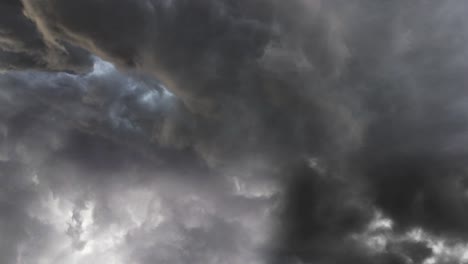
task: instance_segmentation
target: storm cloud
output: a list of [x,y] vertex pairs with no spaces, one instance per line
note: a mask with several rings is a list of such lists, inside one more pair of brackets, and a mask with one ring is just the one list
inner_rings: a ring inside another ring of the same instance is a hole
[[468,5],[463,1],[411,1],[275,0],[101,0],[20,0],[0,2],[0,236],[0,263],[15,263],[214,263],[326,263],[468,263],[468,202],[467,192],[468,94],[466,89],[468,64]]
[[83,49],[68,43],[60,43],[60,45],[52,46],[45,40],[35,24],[24,15],[23,7],[20,1],[2,1],[0,4],[0,59],[1,57],[0,68],[2,71],[7,70],[35,69],[55,71],[87,71],[92,65],[91,55]]

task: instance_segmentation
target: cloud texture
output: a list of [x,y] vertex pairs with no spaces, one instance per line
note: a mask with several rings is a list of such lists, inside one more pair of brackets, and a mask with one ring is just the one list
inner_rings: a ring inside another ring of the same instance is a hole
[[468,94],[466,89],[468,64],[468,5],[463,1],[426,0],[378,2],[370,0],[297,0],[287,1],[265,0],[80,0],[7,0],[0,1],[0,202],[0,263],[137,263],[233,263],[292,263],[383,263],[468,263],[468,201],[467,192]]

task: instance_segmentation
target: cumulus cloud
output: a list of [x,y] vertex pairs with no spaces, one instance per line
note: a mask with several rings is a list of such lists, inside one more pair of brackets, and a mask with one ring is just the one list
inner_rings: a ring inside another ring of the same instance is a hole
[[81,0],[0,1],[0,166],[3,183],[0,192],[1,263],[386,263],[463,263],[468,221],[466,166],[467,94],[465,90],[467,62],[466,3],[459,1],[395,1],[384,3],[367,0],[350,1],[292,0],[189,1],[183,0]]

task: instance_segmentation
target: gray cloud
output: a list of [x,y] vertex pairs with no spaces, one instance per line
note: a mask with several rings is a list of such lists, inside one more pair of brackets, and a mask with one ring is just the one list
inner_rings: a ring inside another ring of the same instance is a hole
[[[132,263],[410,263],[451,262],[455,255],[445,258],[432,242],[436,238],[455,243],[466,240],[466,108],[466,4],[462,1],[395,1],[380,4],[370,0],[348,1],[297,0],[293,1],[142,1],[79,1],[4,1],[0,23],[0,54],[2,68],[15,70],[0,75],[0,131],[1,155],[7,175],[21,174],[2,191],[2,226],[14,226],[0,229],[11,243],[1,245],[6,263],[32,263],[36,257],[48,263]],[[370,227],[377,211],[389,218],[393,226],[382,234]],[[433,240],[410,239],[405,236],[414,229],[423,230]],[[380,249],[371,240],[388,239]],[[48,234],[42,244],[38,234]]]
[[[96,59],[94,70],[90,73],[82,75],[29,72],[10,72],[2,75],[2,132],[2,158],[6,164],[14,163],[20,171],[14,176],[3,168],[8,177],[25,177],[26,193],[4,192],[4,199],[15,211],[3,210],[1,218],[14,224],[16,229],[1,234],[10,244],[1,247],[6,251],[4,262],[15,263],[20,257],[24,263],[34,263],[37,258],[49,263],[103,261],[135,261],[142,263],[159,259],[171,262],[197,258],[200,262],[221,259],[235,263],[239,258],[259,259],[258,250],[265,242],[260,223],[266,223],[271,194],[248,196],[256,189],[240,191],[230,179],[208,168],[196,154],[192,136],[198,131],[182,124],[199,118],[188,112],[176,98],[156,81],[141,75],[125,75],[117,72],[111,64]],[[49,239],[42,245],[36,232],[46,232]],[[163,242],[171,236],[179,237],[170,248]],[[225,232],[232,237],[232,242],[222,243]],[[20,203],[14,195],[32,196]],[[154,236],[162,241],[138,242]],[[23,183],[12,183],[11,189],[22,188]],[[207,245],[189,246],[197,240]],[[156,248],[160,248],[162,256],[152,254]]]

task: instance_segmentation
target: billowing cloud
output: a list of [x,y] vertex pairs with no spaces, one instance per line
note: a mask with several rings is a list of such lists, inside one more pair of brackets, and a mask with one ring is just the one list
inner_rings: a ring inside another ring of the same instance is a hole
[[292,0],[189,1],[183,0],[20,0],[0,2],[0,173],[3,182],[0,188],[0,263],[255,263],[466,263],[468,210],[466,165],[468,120],[466,82],[468,41],[466,16],[468,5],[462,1],[395,1],[384,3],[367,0],[350,1]]

